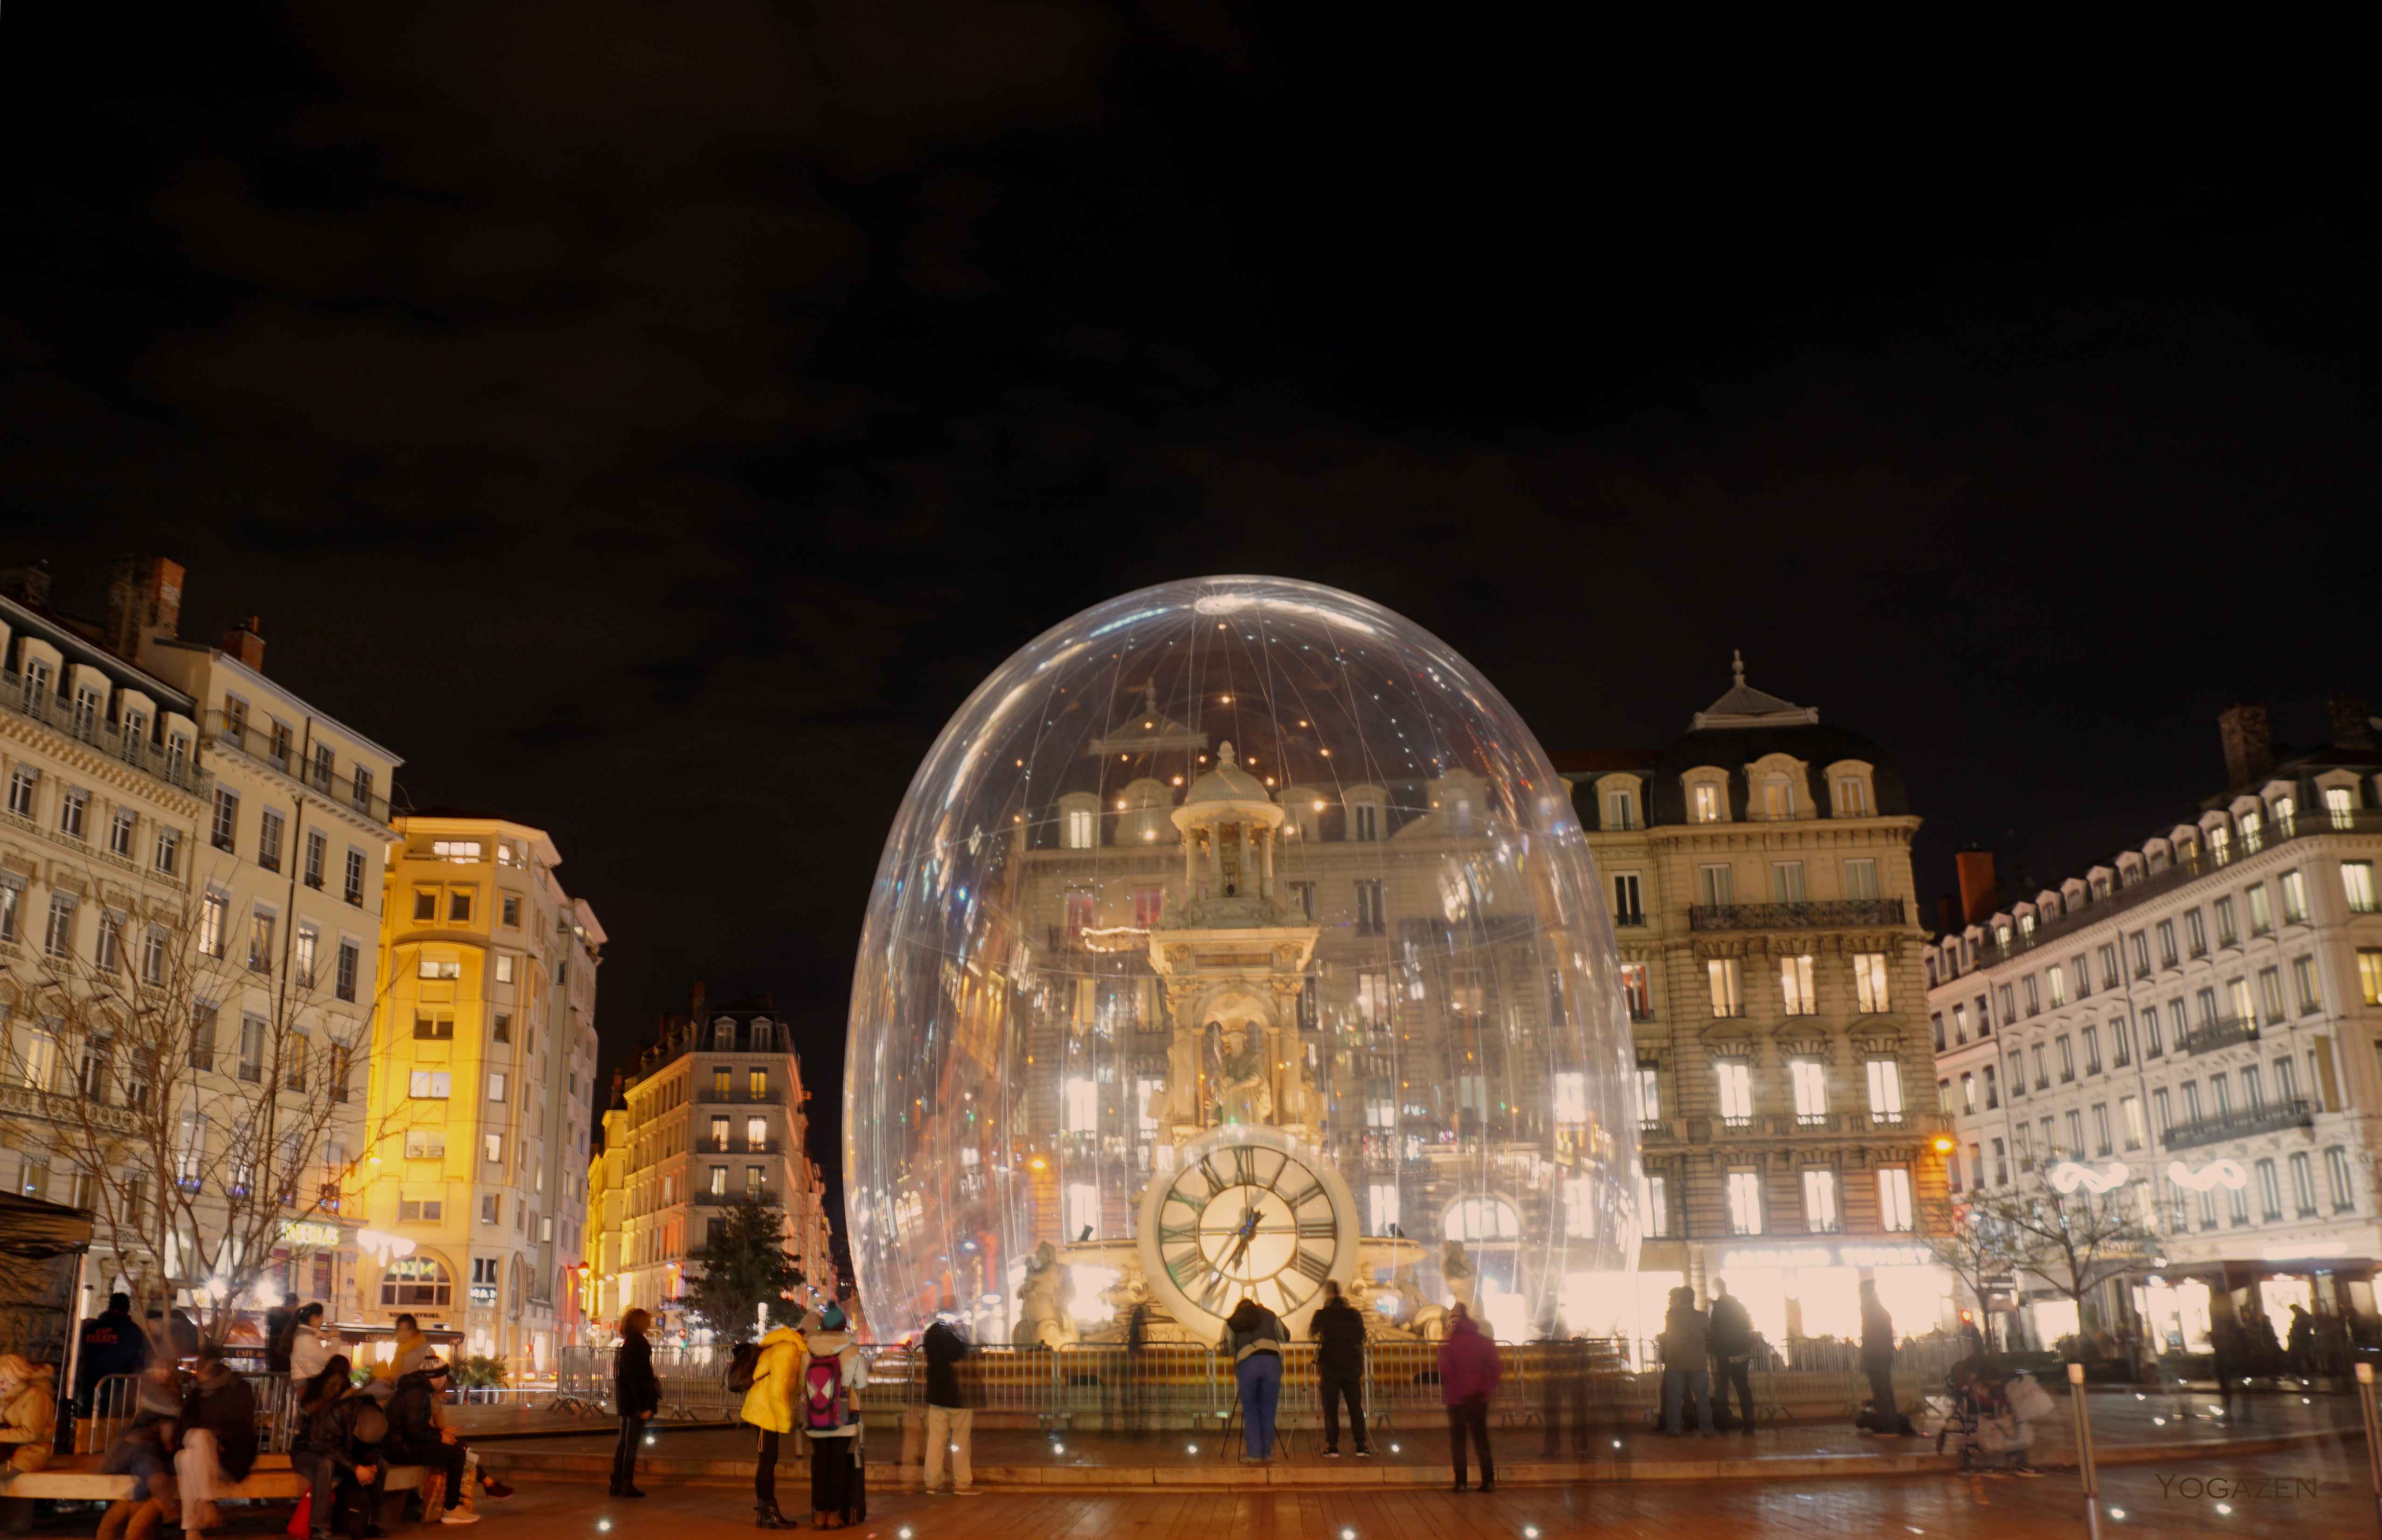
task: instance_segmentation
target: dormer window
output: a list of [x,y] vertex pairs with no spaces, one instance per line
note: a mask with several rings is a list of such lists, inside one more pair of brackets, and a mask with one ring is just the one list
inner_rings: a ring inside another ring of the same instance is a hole
[[1690,789],[1690,817],[1694,823],[1715,823],[1721,821],[1720,787],[1709,782],[1695,784]]
[[1606,827],[1613,830],[1631,830],[1638,827],[1636,795],[1633,790],[1622,788],[1608,791],[1606,802]]
[[1349,834],[1351,839],[1362,842],[1373,842],[1380,838],[1380,805],[1369,801],[1352,803],[1349,809]]
[[1763,785],[1764,813],[1767,818],[1783,820],[1796,816],[1796,801],[1792,779],[1781,774],[1766,776]]

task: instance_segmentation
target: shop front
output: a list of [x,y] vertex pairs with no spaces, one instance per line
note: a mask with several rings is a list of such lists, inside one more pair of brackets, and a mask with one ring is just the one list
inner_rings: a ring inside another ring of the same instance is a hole
[[1923,1247],[1903,1244],[1847,1243],[1723,1248],[1710,1253],[1709,1294],[1715,1283],[1744,1302],[1757,1332],[1792,1363],[1804,1344],[1859,1341],[1860,1335],[1860,1284],[1872,1280],[1899,1338],[1955,1328],[1954,1276]]
[[2382,1320],[2376,1320],[2374,1258],[2322,1254],[2227,1259],[2210,1262],[2174,1261],[2136,1277],[2129,1292],[2154,1351],[2165,1358],[2188,1358],[2214,1353],[2223,1323],[2239,1323],[2253,1373],[2346,1374],[2355,1356],[2382,1349]]

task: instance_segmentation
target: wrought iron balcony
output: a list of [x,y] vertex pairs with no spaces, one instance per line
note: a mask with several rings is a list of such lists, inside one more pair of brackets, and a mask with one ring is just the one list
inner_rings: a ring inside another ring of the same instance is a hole
[[2313,1126],[2313,1114],[2306,1100],[2292,1100],[2213,1117],[2205,1117],[2172,1126],[2165,1136],[2166,1148],[2172,1150],[2193,1148],[2263,1133]]
[[2178,1045],[2189,1056],[2195,1056],[2224,1047],[2259,1041],[2260,1026],[2253,1018],[2226,1017],[2194,1026],[2182,1034]]
[[1900,898],[1872,898],[1692,906],[1688,911],[1690,930],[1700,931],[1810,929],[1902,924],[1905,918],[1905,904]]
[[354,767],[329,768],[294,757],[296,752],[286,737],[277,742],[268,728],[242,718],[235,719],[217,709],[204,713],[203,737],[210,746],[236,751],[248,759],[284,775],[328,801],[382,825],[389,824],[391,802],[386,792],[369,782],[360,786],[354,778]]
[[213,795],[213,776],[197,766],[192,757],[149,742],[143,735],[126,739],[117,725],[53,693],[27,689],[23,677],[13,671],[0,671],[0,704],[88,745],[97,752],[206,800]]

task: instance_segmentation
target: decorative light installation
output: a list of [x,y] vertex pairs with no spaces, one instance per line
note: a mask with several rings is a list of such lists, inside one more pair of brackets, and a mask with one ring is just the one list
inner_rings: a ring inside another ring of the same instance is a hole
[[1175,582],[1117,598],[1064,622],[1017,652],[962,705],[921,764],[888,840],[873,889],[852,993],[844,1128],[852,1253],[870,1322],[888,1338],[920,1330],[939,1309],[969,1317],[980,1340],[1049,1344],[1121,1338],[1138,1307],[1152,1339],[1212,1339],[1215,1318],[1246,1294],[1301,1324],[1330,1277],[1392,1336],[1434,1337],[1458,1302],[1507,1339],[1533,1336],[1560,1303],[1625,1298],[1639,1243],[1633,1047],[1606,904],[1565,787],[1510,706],[1458,654],[1409,621],[1352,594],[1285,579],[1225,577]]

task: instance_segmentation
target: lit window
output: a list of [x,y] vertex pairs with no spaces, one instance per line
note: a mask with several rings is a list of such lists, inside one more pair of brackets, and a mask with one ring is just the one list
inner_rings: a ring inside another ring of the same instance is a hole
[[1885,1167],[1877,1172],[1880,1216],[1882,1228],[1890,1231],[1909,1231],[1913,1229],[1910,1175],[1908,1167]]
[[1870,1058],[1866,1064],[1869,1105],[1872,1122],[1899,1124],[1904,1115],[1903,1094],[1898,1062],[1889,1058]]
[[1733,958],[1708,959],[1708,976],[1713,1015],[1717,1018],[1732,1018],[1743,1015],[1737,959]]
[[2352,912],[2375,912],[2376,902],[2373,863],[2369,862],[2344,862],[2340,867],[2347,905]]
[[1088,1134],[1098,1131],[1098,1084],[1088,1077],[1068,1077],[1063,1085],[1064,1132]]
[[1578,1126],[1587,1123],[1588,1112],[1584,1073],[1579,1071],[1557,1071],[1553,1076],[1553,1117],[1558,1124]]
[[1750,1066],[1742,1060],[1725,1060],[1715,1066],[1721,1111],[1725,1123],[1734,1127],[1742,1127],[1750,1123]]
[[1710,823],[1721,821],[1719,788],[1710,783],[1699,783],[1691,788],[1691,818],[1696,823]]
[[1798,1058],[1789,1062],[1795,1109],[1799,1123],[1808,1124],[1820,1122],[1826,1113],[1825,1068],[1818,1059]]
[[1836,1176],[1833,1171],[1807,1168],[1802,1174],[1803,1199],[1807,1228],[1811,1233],[1830,1233],[1839,1230]]
[[1813,977],[1815,959],[1809,955],[1783,957],[1780,960],[1781,983],[1786,1015],[1792,1017],[1817,1014]]
[[1732,1233],[1739,1235],[1762,1234],[1762,1221],[1759,1172],[1749,1169],[1735,1169],[1728,1173],[1726,1182],[1727,1204]]
[[1099,1216],[1099,1192],[1096,1186],[1089,1183],[1070,1183],[1065,1190],[1064,1207],[1064,1237],[1070,1243],[1088,1230],[1096,1233]]
[[1834,780],[1836,813],[1840,817],[1865,816],[1870,813],[1867,778],[1858,776],[1840,776]]
[[1890,1010],[1885,955],[1878,953],[1859,953],[1853,957],[1858,1008],[1862,1014],[1879,1014]]

